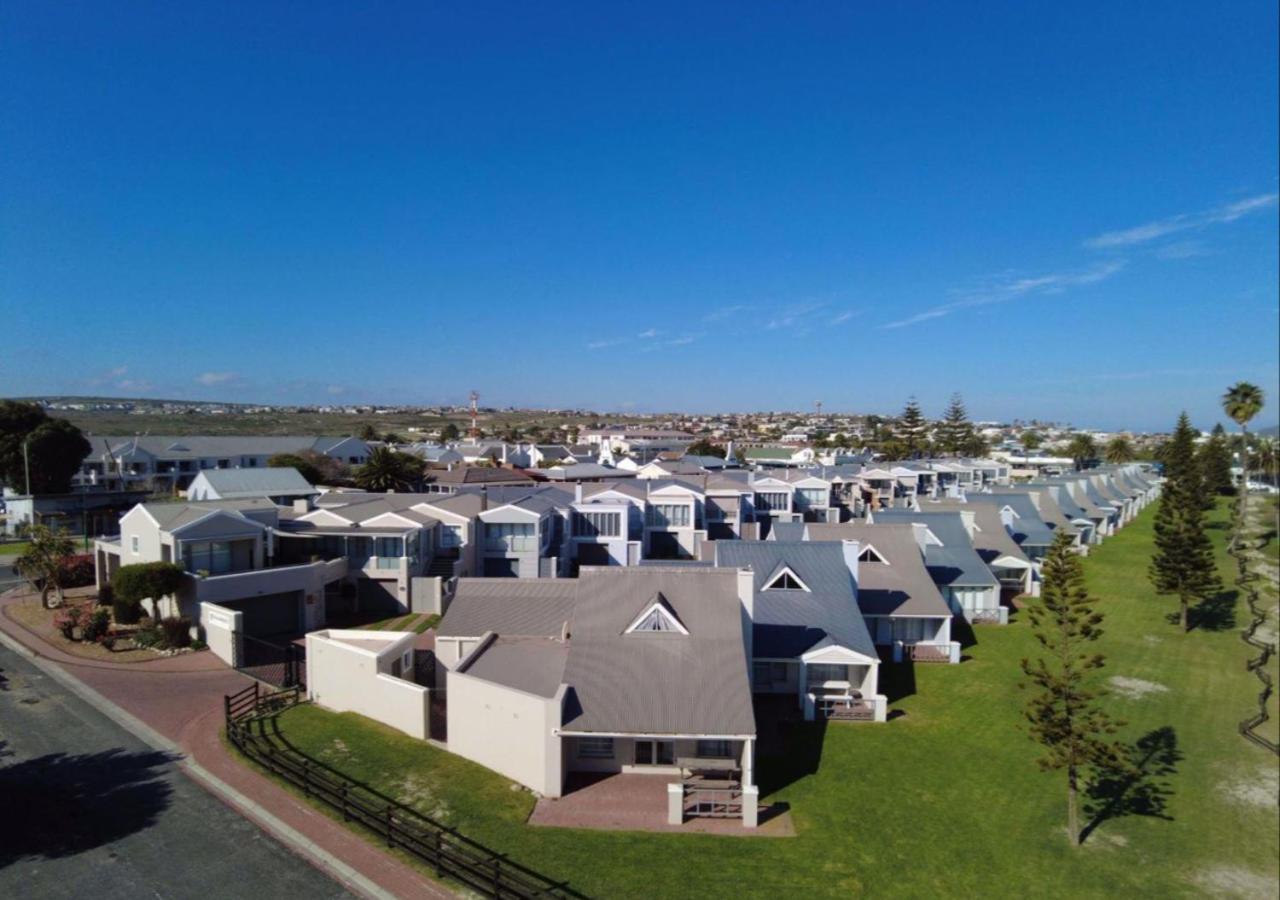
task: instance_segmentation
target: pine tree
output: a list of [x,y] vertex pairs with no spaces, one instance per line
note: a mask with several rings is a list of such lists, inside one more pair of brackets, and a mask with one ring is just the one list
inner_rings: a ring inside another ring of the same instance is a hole
[[1072,846],[1078,846],[1081,839],[1078,793],[1085,770],[1123,768],[1122,755],[1116,743],[1107,739],[1121,723],[1112,721],[1096,704],[1100,694],[1084,685],[1086,674],[1104,666],[1104,656],[1088,649],[1101,635],[1102,614],[1096,611],[1085,587],[1081,562],[1066,531],[1059,531],[1043,562],[1042,596],[1027,606],[1033,634],[1044,654],[1033,662],[1025,657],[1021,662],[1022,671],[1040,691],[1028,700],[1025,714],[1031,737],[1045,749],[1037,764],[1045,771],[1067,771],[1067,827]]
[[1214,496],[1230,495],[1234,490],[1231,470],[1232,460],[1232,451],[1224,427],[1219,423],[1215,427],[1209,440],[1202,445],[1198,453],[1204,484],[1206,498],[1211,507]]
[[929,443],[928,434],[928,424],[922,413],[916,398],[912,396],[908,401],[900,417],[898,434],[908,456],[927,452]]
[[950,453],[962,453],[971,443],[974,432],[960,394],[956,393],[952,397],[938,430],[938,446],[944,451]]
[[1176,595],[1179,601],[1179,620],[1183,632],[1189,631],[1189,608],[1192,601],[1203,602],[1216,595],[1221,588],[1211,542],[1204,528],[1204,481],[1194,448],[1195,433],[1185,412],[1180,417],[1172,438],[1165,446],[1163,462],[1165,479],[1154,522],[1155,550],[1149,569],[1149,576],[1158,593]]

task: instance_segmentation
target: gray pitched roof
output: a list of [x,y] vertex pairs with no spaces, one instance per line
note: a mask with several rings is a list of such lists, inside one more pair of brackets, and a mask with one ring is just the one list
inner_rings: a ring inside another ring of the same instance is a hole
[[972,513],[976,529],[970,540],[979,556],[989,565],[1001,557],[1010,557],[1029,564],[1029,559],[1003,525],[999,506],[986,502],[962,502],[957,500],[947,499],[921,504],[924,510],[940,509]]
[[967,497],[972,504],[986,504],[994,507],[998,510],[1007,505],[1017,515],[1010,527],[1010,535],[1021,546],[1049,546],[1053,541],[1053,531],[1041,517],[1029,491],[1010,491],[1001,493],[971,494]]
[[281,453],[294,453],[312,450],[323,453],[349,438],[338,436],[297,435],[293,436],[260,436],[256,435],[224,436],[190,435],[186,436],[143,435],[139,436],[95,436],[92,442],[94,448],[90,454],[100,454],[104,441],[114,454],[128,453],[135,445],[141,451],[165,459],[189,459],[246,456],[269,456]]
[[993,587],[999,584],[974,548],[959,512],[918,512],[906,510],[874,511],[873,520],[876,524],[913,523],[924,524],[944,546],[929,545],[926,549],[925,557],[926,565],[936,585],[956,587]]
[[926,568],[925,561],[909,524],[879,524],[857,523],[831,524],[815,523],[808,526],[809,541],[818,542],[856,540],[860,543],[860,552],[871,546],[887,563],[860,562],[858,568],[858,605],[864,615],[927,616],[950,616],[951,612]]
[[[460,579],[455,599],[440,625],[440,636],[476,636],[493,630],[500,638],[472,660],[468,673],[546,696],[554,695],[557,666],[564,666],[559,680],[569,686],[563,722],[565,730],[602,733],[745,735],[756,733],[735,573],[711,569],[585,567],[578,579]],[[658,596],[689,632],[626,632],[627,628]],[[568,644],[558,641],[567,622]]]
[[[801,655],[828,636],[848,649],[871,656],[875,655],[874,645],[858,607],[854,582],[845,562],[841,545],[825,543],[767,541],[716,541],[716,566],[724,568],[751,568],[754,578],[755,602],[753,619],[754,655],[758,657],[793,658]],[[763,590],[782,565],[790,568],[810,590]]]
[[796,542],[804,540],[806,526],[805,522],[780,522],[772,523],[767,540],[773,541]]
[[203,470],[197,478],[202,477],[221,499],[233,499],[245,497],[259,497],[271,495],[315,495],[320,493],[293,467],[269,467],[264,468],[214,469]]

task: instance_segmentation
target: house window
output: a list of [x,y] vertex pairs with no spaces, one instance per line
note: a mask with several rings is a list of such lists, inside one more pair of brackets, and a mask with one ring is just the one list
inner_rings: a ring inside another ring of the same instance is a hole
[[537,549],[534,523],[485,523],[485,544],[487,549],[520,551]]
[[788,680],[787,664],[782,662],[756,661],[753,665],[753,676],[755,684],[762,688],[770,688],[776,685],[785,685]]
[[808,591],[808,588],[790,568],[784,568],[781,572],[765,585],[764,590],[799,590]]
[[848,680],[847,667],[843,665],[821,664],[809,664],[807,668],[807,680],[809,684],[820,684],[828,682],[844,682]]
[[441,529],[439,536],[439,544],[441,549],[450,549],[460,547],[464,545],[463,531],[463,526],[459,525],[448,525]]
[[689,527],[691,521],[690,506],[686,504],[654,504],[649,506],[647,513],[647,523],[650,527],[661,528],[676,528]]
[[130,539],[131,550],[132,554],[137,555],[139,552],[139,539],[137,535],[133,535]]
[[654,604],[627,632],[671,632],[688,633],[664,607]]
[[574,511],[573,516],[573,534],[577,537],[618,537],[621,533],[621,515],[617,512],[586,512]]
[[791,508],[790,494],[786,492],[756,492],[755,497],[755,506],[757,510],[768,512],[775,511],[790,512]]
[[869,546],[862,550],[857,558],[859,562],[876,563],[885,563],[886,561],[873,547]]
[[730,742],[726,740],[698,740],[696,747],[696,756],[703,758],[732,758],[733,754],[730,746]]
[[230,468],[230,459],[218,459],[216,465],[217,469],[226,469]]
[[797,490],[798,499],[801,507],[806,508],[816,508],[827,507],[829,500],[829,492],[823,488],[802,488]]
[[610,738],[599,738],[586,737],[577,739],[578,758],[589,759],[614,759],[614,740]]
[[893,637],[895,641],[901,641],[905,643],[914,643],[924,639],[924,619],[909,618],[907,619],[892,619]]
[[223,574],[233,571],[232,544],[227,541],[206,541],[204,542],[184,542],[182,546],[185,569],[189,572],[205,571],[212,575]]

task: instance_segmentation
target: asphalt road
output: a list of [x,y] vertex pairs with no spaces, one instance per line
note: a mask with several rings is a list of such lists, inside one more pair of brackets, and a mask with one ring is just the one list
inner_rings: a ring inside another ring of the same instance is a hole
[[280,845],[190,780],[169,755],[152,749],[8,649],[0,645],[0,897],[17,898],[209,898],[351,897],[345,889]]

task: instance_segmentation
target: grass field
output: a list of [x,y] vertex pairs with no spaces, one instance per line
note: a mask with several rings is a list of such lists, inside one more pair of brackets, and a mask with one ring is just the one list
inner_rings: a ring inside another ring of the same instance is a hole
[[[1200,617],[1200,627],[1185,636],[1166,620],[1175,603],[1153,596],[1147,580],[1152,510],[1095,551],[1085,562],[1089,585],[1107,616],[1101,647],[1109,659],[1102,678],[1125,678],[1107,700],[1111,710],[1126,721],[1122,736],[1129,743],[1143,742],[1143,778],[1110,795],[1108,810],[1081,849],[1070,849],[1065,838],[1065,793],[1062,775],[1036,769],[1036,748],[1022,730],[1018,659],[1035,651],[1024,615],[1007,627],[981,627],[963,665],[918,667],[911,677],[895,676],[902,695],[890,699],[900,716],[886,725],[812,725],[796,733],[785,756],[758,761],[763,800],[789,804],[797,833],[795,838],[753,838],[545,829],[524,824],[534,799],[498,775],[357,716],[302,706],[285,713],[280,726],[294,744],[383,792],[452,823],[466,834],[588,894],[601,897],[948,896],[1275,896],[1278,873],[1277,759],[1238,736],[1236,723],[1247,714],[1256,691],[1234,620],[1243,604],[1231,593]],[[1213,520],[1223,576],[1229,581],[1224,504]]]

